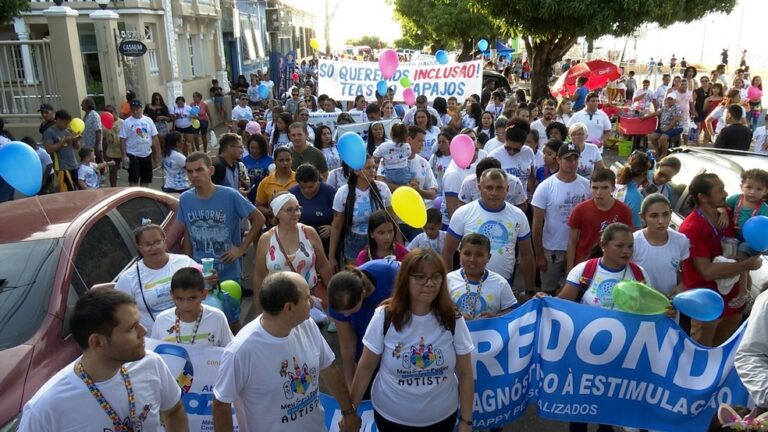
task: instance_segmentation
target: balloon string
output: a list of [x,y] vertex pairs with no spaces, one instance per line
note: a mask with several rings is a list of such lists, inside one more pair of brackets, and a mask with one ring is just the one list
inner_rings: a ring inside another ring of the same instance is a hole
[[[66,257],[69,263],[74,270],[76,275],[79,279],[83,286],[87,289],[89,289],[84,279],[77,268],[71,256],[64,246],[61,237],[57,238],[57,243]],[[49,226],[53,223],[51,221],[39,200],[39,195],[35,195],[35,199],[43,214]]]
[[[376,189],[377,196],[378,196],[383,209],[392,219],[394,222],[395,228],[400,234],[402,238],[404,243],[407,241],[411,241],[413,239],[407,239],[405,235],[401,230],[398,223],[399,217],[391,213],[384,204],[379,191]],[[373,186],[367,176],[363,175],[362,176],[368,184],[369,188],[375,187],[375,180]],[[402,185],[398,187],[403,187]]]

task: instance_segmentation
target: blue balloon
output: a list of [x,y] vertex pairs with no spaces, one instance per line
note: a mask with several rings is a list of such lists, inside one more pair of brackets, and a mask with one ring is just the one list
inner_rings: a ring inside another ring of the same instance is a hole
[[760,215],[749,218],[744,225],[742,231],[744,239],[753,250],[760,252],[765,252],[768,248],[768,217]]
[[194,117],[199,115],[200,111],[200,110],[199,106],[192,106],[190,110],[190,115]]
[[260,84],[258,87],[258,93],[262,100],[263,99],[268,99],[269,95],[269,88],[268,86],[264,84]]
[[41,188],[42,184],[42,167],[40,159],[34,149],[25,143],[14,141],[0,146],[0,176],[12,187],[25,195],[30,196],[37,195]]
[[356,170],[360,170],[364,167],[367,155],[366,150],[366,145],[361,136],[355,132],[348,132],[342,135],[337,144],[337,149],[342,160],[351,168]]
[[205,299],[204,299],[202,303],[220,310],[224,312],[225,309],[222,300],[212,291],[210,291]]
[[720,294],[713,290],[705,288],[688,290],[676,295],[672,301],[675,308],[682,313],[694,319],[704,322],[714,321],[722,315],[724,308],[724,302]]
[[443,50],[438,50],[435,54],[436,59],[438,63],[442,65],[447,64],[449,60],[448,58],[448,54]]
[[477,47],[480,51],[485,52],[488,48],[488,41],[484,39],[480,39],[478,42]]
[[385,96],[388,90],[387,80],[381,80],[377,82],[377,93],[381,96]]

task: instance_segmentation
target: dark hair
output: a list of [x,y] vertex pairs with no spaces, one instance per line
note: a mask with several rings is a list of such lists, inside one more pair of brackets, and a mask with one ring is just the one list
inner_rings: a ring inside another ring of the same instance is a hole
[[679,159],[673,156],[666,156],[659,161],[656,165],[657,171],[659,168],[666,167],[672,168],[674,171],[679,172],[681,169],[681,163]]
[[721,181],[718,175],[713,173],[702,173],[695,176],[691,181],[689,185],[689,196],[695,206],[699,204],[699,199],[698,195],[701,194],[708,196],[710,193],[716,181]]
[[[454,132],[456,132],[451,128],[443,128],[438,135],[437,138],[438,142],[441,136],[446,138],[449,143],[451,142],[456,135]],[[440,157],[444,156],[444,155],[441,149],[440,149],[438,145],[435,154],[436,156]]]
[[381,110],[378,104],[374,103],[370,103],[366,108],[365,112],[368,116],[369,115],[373,113],[379,113],[382,111]]
[[447,114],[447,102],[445,98],[441,97],[436,97],[433,101],[432,106],[438,114],[442,116],[443,115]]
[[414,112],[413,120],[414,124],[415,125],[419,126],[416,122],[416,117],[419,113],[423,113],[426,115],[427,119],[427,128],[431,128],[431,127],[436,125],[437,121],[427,109],[419,108]]
[[212,165],[212,160],[210,156],[206,153],[201,151],[196,151],[189,154],[186,159],[185,164],[198,161],[198,160],[202,160],[206,166],[211,167]]
[[265,278],[259,291],[259,301],[264,312],[273,316],[279,315],[285,304],[289,303],[296,304],[301,300],[301,293],[298,286],[289,276],[290,272],[277,272],[271,273]]
[[525,91],[522,89],[518,89],[515,93],[515,95],[517,103],[526,103],[527,101],[527,97]]
[[546,128],[546,137],[550,139],[550,132],[555,129],[559,131],[561,135],[561,140],[566,140],[568,137],[568,129],[565,124],[555,121],[549,124]]
[[488,237],[478,233],[470,233],[462,238],[459,247],[460,251],[464,245],[473,245],[482,246],[490,255],[491,249],[491,243]]
[[427,209],[426,214],[426,224],[442,224],[442,214],[439,209],[431,207],[431,208]]
[[[253,134],[248,137],[247,144],[247,149],[250,155],[250,147],[253,142],[256,142],[259,148],[260,155],[263,156],[267,155],[268,151],[268,144],[266,139],[263,135],[259,134]],[[253,155],[250,156],[253,157]]]
[[[393,124],[390,131],[392,141],[396,143],[401,143],[405,142],[408,136],[408,128],[405,124],[401,123]],[[372,123],[371,129],[373,125]]]
[[740,105],[732,104],[727,107],[727,110],[728,114],[732,117],[734,121],[740,121],[742,117],[743,112],[742,114],[743,107]]
[[606,168],[598,168],[592,171],[590,178],[590,182],[609,182],[612,186],[615,185],[616,177],[615,173],[611,170]]
[[94,149],[93,148],[85,147],[81,147],[78,152],[78,153],[80,160],[85,159],[89,154],[94,153]]
[[[372,258],[379,247],[373,237],[374,231],[379,227],[388,223],[392,224],[393,230],[397,231],[397,226],[395,222],[386,210],[383,209],[372,212],[368,219],[368,246],[369,254]],[[394,236],[390,248],[394,249],[395,241]]]
[[219,139],[219,148],[218,153],[221,154],[225,151],[230,147],[242,142],[242,139],[240,135],[233,133],[224,133]]
[[589,99],[598,98],[599,100],[599,94],[595,92],[590,92],[592,93],[588,93],[585,99],[585,102],[591,100]]
[[635,177],[646,174],[649,169],[651,169],[652,165],[646,153],[641,151],[634,151],[629,157],[625,165],[619,170],[616,182],[617,184],[626,185]]
[[537,147],[535,149],[534,147],[534,152],[537,150],[538,144],[540,138],[539,131],[535,129],[531,129],[526,137],[526,142],[528,138],[533,138],[533,140]]
[[[486,114],[490,115],[491,119],[491,124],[489,130],[489,135],[492,136],[495,134],[495,118],[493,113],[489,111],[484,111],[481,115],[481,119],[482,121],[482,117]],[[482,122],[476,125],[476,129],[475,129],[477,133],[480,133],[483,128],[482,126]]]
[[133,230],[134,240],[138,246],[139,240],[144,233],[150,231],[155,230],[161,233],[162,237],[165,238],[165,232],[161,226],[154,223],[147,223],[149,224],[140,225]]
[[273,154],[273,158],[276,162],[279,153],[287,153],[292,159],[292,154],[291,150],[287,146],[283,146],[278,148],[274,150]]
[[530,126],[530,122],[526,121],[526,120],[519,117],[516,117],[508,121],[508,128],[511,127],[518,128],[524,130],[526,134],[531,130]]
[[485,170],[493,168],[501,168],[501,164],[499,160],[493,157],[485,157],[479,161],[476,165],[476,170],[475,170],[478,183],[482,174]]
[[278,119],[282,120],[285,124],[286,130],[285,132],[287,135],[289,126],[293,123],[293,119],[292,115],[286,112],[281,112],[274,120],[274,125],[272,137],[271,141],[273,145],[276,143],[280,135],[281,131],[278,129],[277,124]]
[[490,139],[490,137],[484,132],[479,132],[481,133],[477,133],[477,135],[476,139],[479,144],[484,147],[484,146]]
[[741,176],[742,183],[748,180],[753,180],[761,183],[764,187],[768,187],[768,172],[764,170],[755,168],[744,171]]
[[475,126],[477,127],[481,125],[481,119],[483,111],[481,106],[478,102],[473,102],[470,106],[467,112],[467,116],[475,121]]
[[449,331],[455,329],[455,321],[457,317],[457,307],[451,298],[447,288],[447,274],[446,267],[441,257],[433,249],[417,248],[408,253],[403,260],[394,285],[391,297],[381,304],[390,311],[392,325],[399,331],[411,321],[411,313],[410,278],[412,274],[417,272],[420,267],[425,264],[432,264],[443,278],[438,294],[432,304],[432,312],[441,326]]
[[612,241],[617,233],[626,232],[632,234],[632,229],[624,223],[614,222],[605,227],[601,233],[599,242],[593,246],[590,252],[589,258],[598,258],[603,256],[602,246]]
[[193,289],[201,292],[205,290],[205,282],[201,271],[196,268],[188,267],[177,270],[173,275],[171,280],[170,289],[172,292],[178,289]]
[[309,163],[303,163],[297,167],[295,175],[295,179],[297,183],[317,182],[320,178],[320,174],[318,169]]
[[170,131],[166,134],[163,146],[163,156],[166,157],[170,156],[171,152],[175,149],[177,144],[181,141],[182,135],[175,131]]
[[342,311],[352,309],[359,303],[362,298],[364,288],[362,277],[362,272],[356,269],[352,270],[344,270],[334,275],[330,280],[327,287],[327,295],[330,308],[338,311]]
[[[355,122],[354,118],[350,114],[346,112],[343,112],[338,114],[336,121],[337,125],[350,124],[354,124]],[[331,100],[333,99],[328,99]]]
[[182,96],[178,96],[177,98],[176,96],[175,102],[178,103],[180,101],[185,103],[186,101],[184,97]]
[[118,308],[123,305],[136,305],[136,300],[130,295],[122,291],[109,287],[101,287],[88,290],[80,297],[75,306],[69,322],[73,337],[83,351],[89,347],[88,340],[91,335],[95,333],[111,338],[112,333],[118,322],[115,315]]
[[426,134],[426,133],[423,128],[413,125],[412,125],[408,127],[408,136],[412,139],[417,138],[415,137],[419,134]]
[[54,117],[55,120],[60,120],[71,121],[72,117],[67,110],[59,110],[55,112]]
[[34,148],[36,148],[38,145],[37,141],[33,138],[30,136],[26,136],[22,138],[21,137],[20,141]]
[[[344,207],[345,227],[346,230],[350,230],[353,223],[353,215],[356,196],[357,195],[355,191],[357,186],[358,175],[355,171],[350,169],[349,172],[347,185],[348,187],[347,196]],[[369,190],[369,200],[371,204],[371,211],[375,211],[377,209],[384,209],[385,206],[376,182],[375,181],[370,183]],[[366,158],[366,162],[373,157],[369,154]]]
[[91,111],[95,110],[96,106],[94,99],[90,97],[88,97],[82,100],[82,104],[90,111]]
[[322,142],[322,131],[326,129],[328,130],[331,137],[331,141],[329,142],[329,146],[332,145],[333,139],[333,134],[329,126],[325,125],[320,125],[316,128],[315,133],[314,146],[319,149],[325,148]]
[[505,140],[507,141],[520,143],[524,144],[527,138],[529,131],[524,131],[523,129],[515,127],[508,127],[505,132]]
[[[369,155],[373,155],[373,152],[380,143],[376,143],[373,136],[373,127],[378,124],[382,127],[384,134],[383,132],[382,142],[387,141],[386,127],[385,129],[382,122],[375,121],[370,124],[368,128],[367,141],[367,145],[366,150]],[[395,126],[402,125],[399,123],[392,126],[393,130]],[[403,137],[403,142],[405,139]],[[392,131],[389,132],[392,134]]]
[[640,215],[643,215],[647,213],[649,207],[655,204],[660,203],[665,203],[671,210],[671,203],[667,197],[659,193],[653,193],[646,196],[643,200],[640,207]]
[[580,86],[581,86],[587,83],[588,79],[587,77],[579,77],[577,80],[577,85]]

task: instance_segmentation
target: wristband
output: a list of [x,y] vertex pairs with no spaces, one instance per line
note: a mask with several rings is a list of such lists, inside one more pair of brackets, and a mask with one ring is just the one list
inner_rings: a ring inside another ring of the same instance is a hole
[[467,420],[460,416],[459,419],[461,423],[464,423],[470,426],[474,425],[472,420]]
[[350,408],[346,410],[341,410],[341,414],[344,416],[354,414],[358,413],[357,412],[357,410],[353,403]]

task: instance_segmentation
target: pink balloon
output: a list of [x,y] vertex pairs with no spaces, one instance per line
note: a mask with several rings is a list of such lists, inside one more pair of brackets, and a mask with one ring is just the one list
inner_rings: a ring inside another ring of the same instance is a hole
[[408,88],[403,91],[403,95],[405,103],[410,106],[412,106],[415,104],[416,96],[412,88]]
[[453,138],[450,144],[450,151],[452,159],[460,168],[464,169],[468,168],[471,164],[475,154],[475,148],[473,139],[469,135],[459,134]]
[[382,52],[379,57],[379,65],[382,75],[385,80],[391,79],[393,77],[398,66],[398,56],[396,52],[391,49],[387,49]]
[[750,86],[748,90],[748,98],[749,100],[754,102],[760,100],[762,97],[762,92],[758,87],[754,86]]

